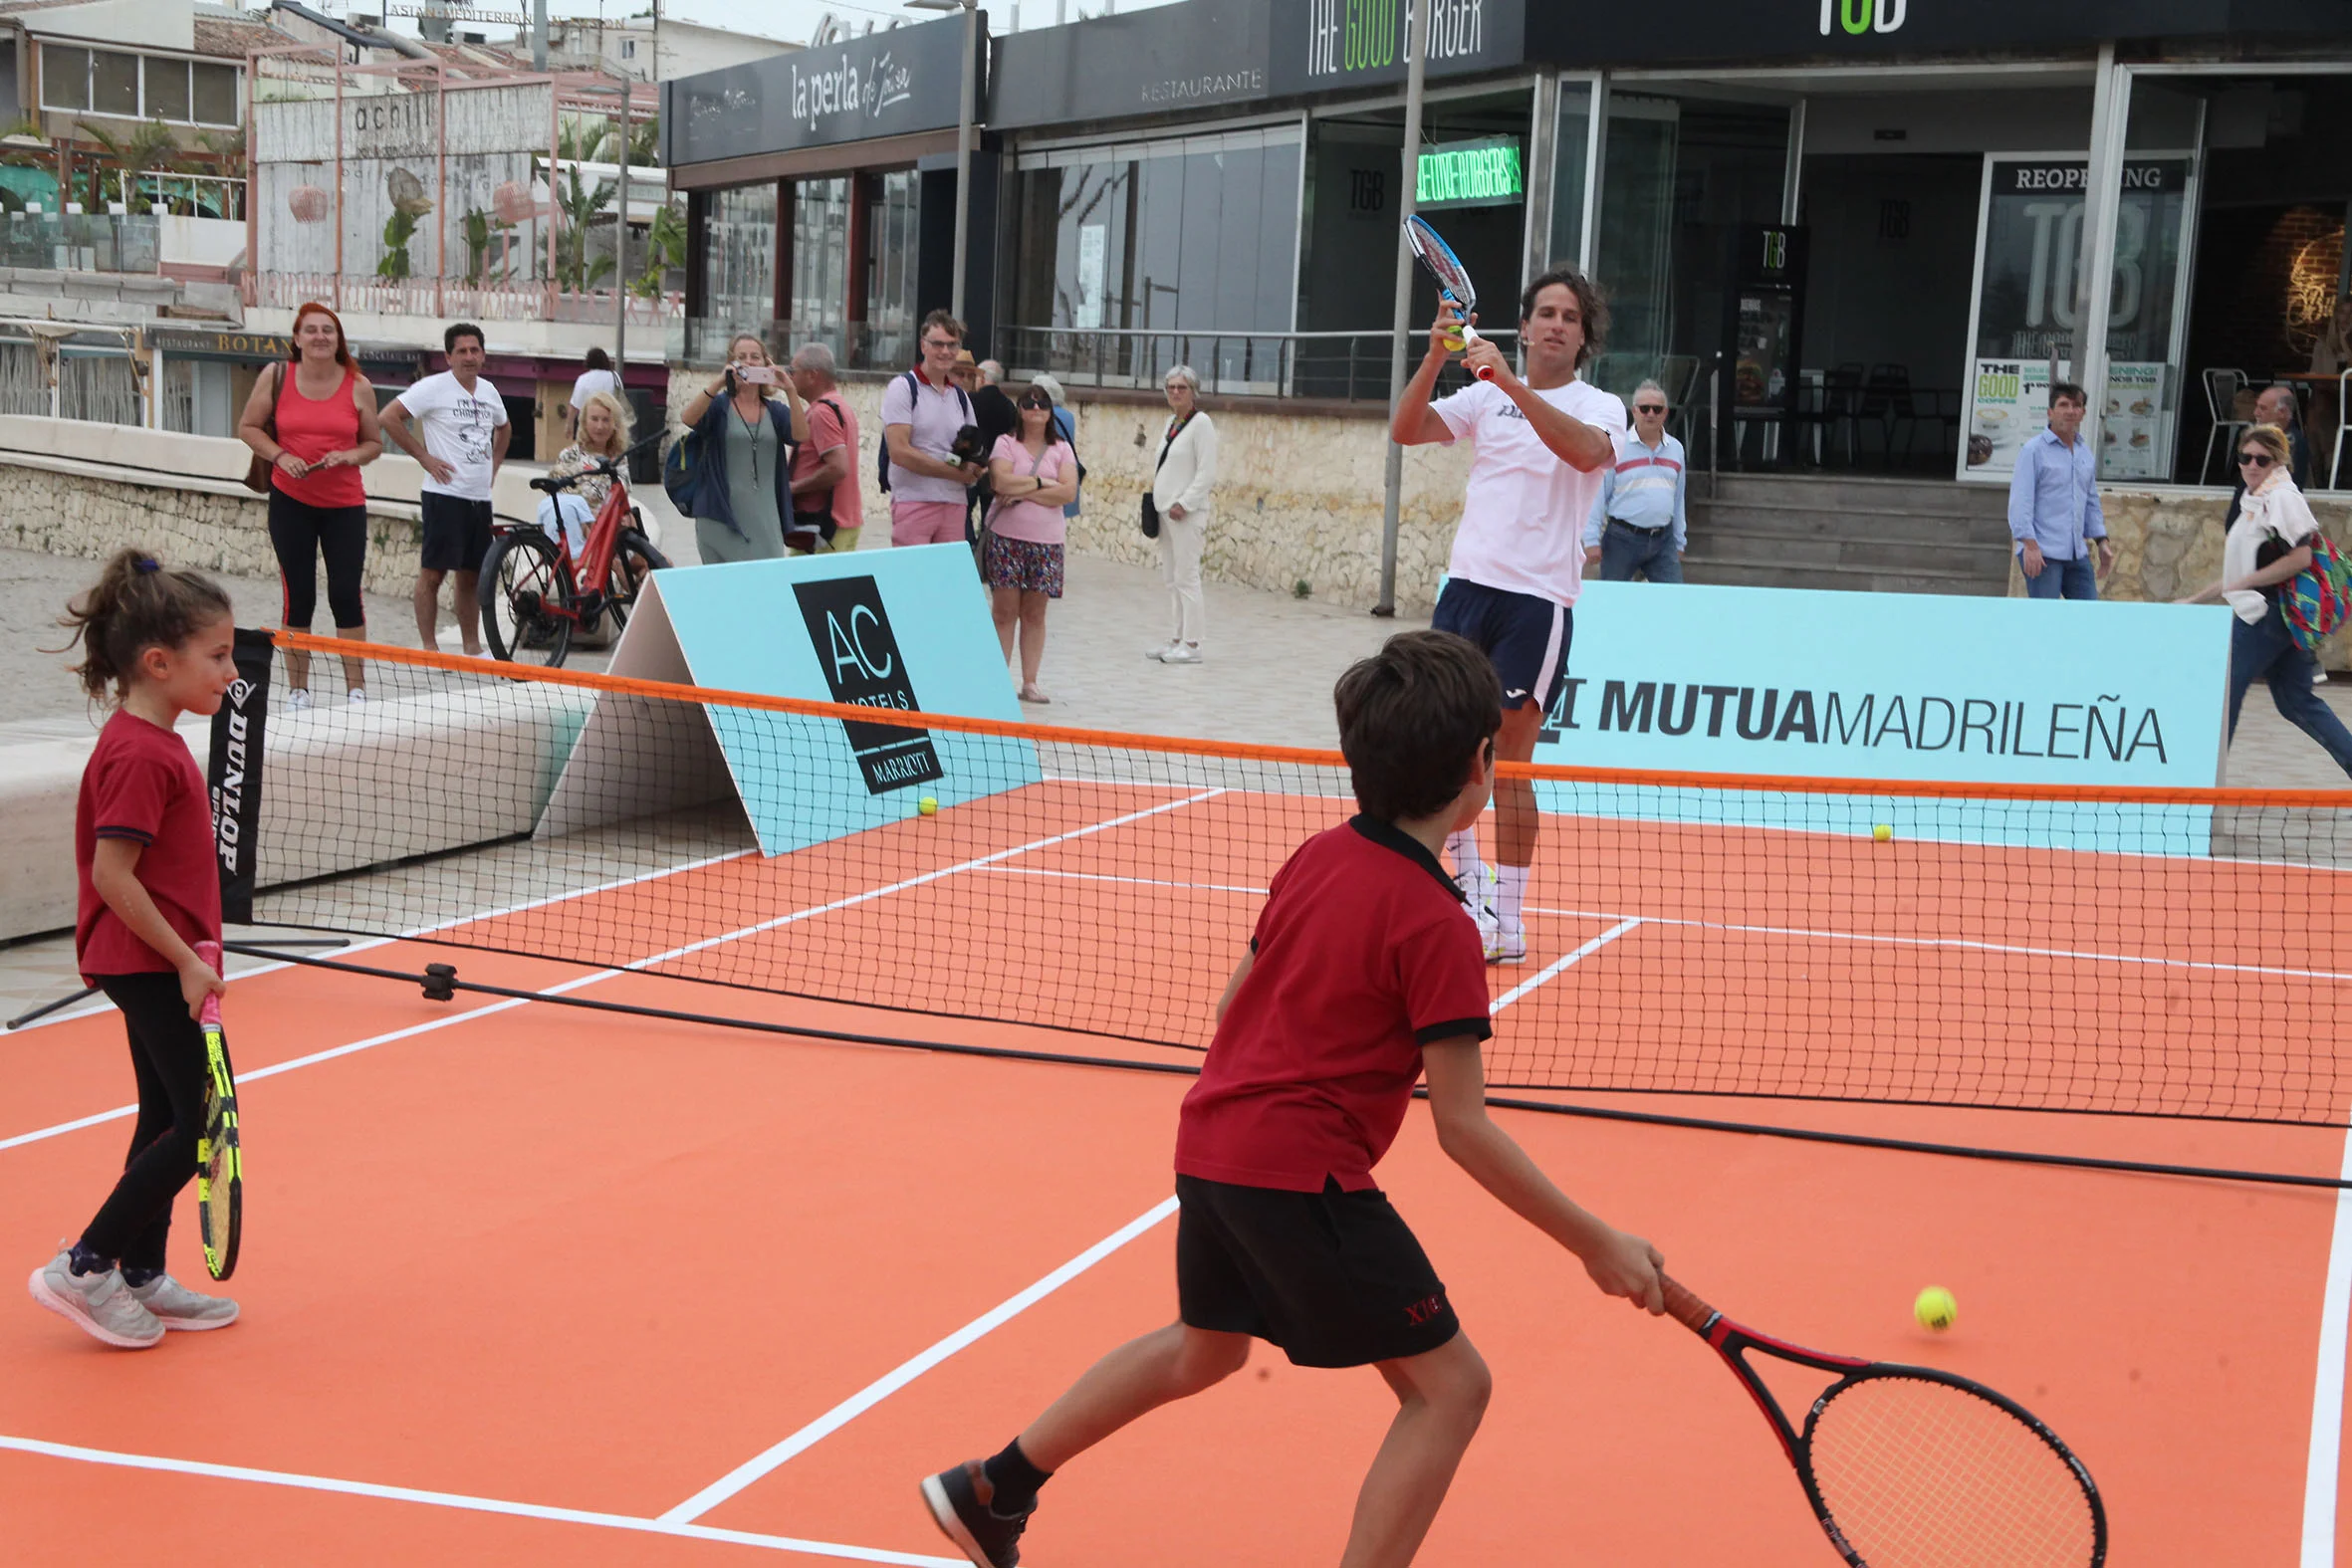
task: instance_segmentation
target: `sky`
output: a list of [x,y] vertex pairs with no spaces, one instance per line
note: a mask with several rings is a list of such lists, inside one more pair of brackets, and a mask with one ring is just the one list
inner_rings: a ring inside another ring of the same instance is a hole
[[[854,31],[871,21],[879,29],[896,18],[911,23],[935,19],[936,13],[906,9],[885,0],[663,0],[662,15],[799,42],[807,42],[826,12],[835,15]],[[1056,24],[1058,4],[1065,21],[1098,15],[1111,5],[1121,12],[1151,8],[1174,0],[983,0],[993,34],[1009,31],[1017,10],[1023,30]],[[551,10],[559,14],[594,14],[580,0],[551,0]],[[607,0],[607,16],[644,10],[644,0]]]

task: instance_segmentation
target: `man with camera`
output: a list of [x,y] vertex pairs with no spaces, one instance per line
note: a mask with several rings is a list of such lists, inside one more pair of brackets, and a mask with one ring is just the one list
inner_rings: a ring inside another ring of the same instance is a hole
[[891,493],[893,546],[962,542],[965,538],[966,488],[980,476],[985,451],[981,449],[970,398],[952,379],[965,333],[962,324],[942,309],[925,316],[919,335],[921,357],[916,367],[890,381],[881,402],[884,444],[883,487]]

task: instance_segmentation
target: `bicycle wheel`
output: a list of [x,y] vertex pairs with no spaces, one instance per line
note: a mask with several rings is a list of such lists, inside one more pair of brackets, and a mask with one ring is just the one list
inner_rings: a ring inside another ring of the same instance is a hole
[[570,577],[553,544],[536,529],[520,529],[500,535],[494,542],[481,569],[479,595],[484,631],[493,654],[500,660],[559,666],[568,655],[573,627],[573,595]]
[[623,628],[646,579],[653,571],[667,569],[672,563],[637,530],[622,530],[616,541],[605,600],[615,635]]

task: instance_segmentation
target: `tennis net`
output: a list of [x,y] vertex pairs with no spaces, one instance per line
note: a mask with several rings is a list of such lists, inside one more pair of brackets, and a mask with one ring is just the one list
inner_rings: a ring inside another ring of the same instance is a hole
[[[1331,753],[1126,736],[858,708],[506,665],[278,633],[277,648],[365,660],[368,704],[271,715],[259,769],[254,923],[522,954],[866,1008],[1048,1030],[1164,1059],[1207,1047],[1214,1008],[1277,870],[1302,840],[1353,813],[1345,764]],[[1527,962],[1494,969],[1489,1078],[1497,1087],[1789,1097],[2341,1125],[2352,1078],[2338,1063],[2331,1019],[2351,984],[2346,795],[2257,791],[2083,790],[1660,775],[1533,767],[1543,820],[1529,902]]]

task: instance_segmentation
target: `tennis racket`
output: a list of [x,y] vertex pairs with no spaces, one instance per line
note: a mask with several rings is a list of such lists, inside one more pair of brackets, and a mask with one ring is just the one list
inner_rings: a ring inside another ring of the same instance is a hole
[[[1406,240],[1416,257],[1437,283],[1442,298],[1449,303],[1466,319],[1475,311],[1478,295],[1466,269],[1452,249],[1426,220],[1416,214],[1403,222]],[[1466,320],[1461,328],[1462,347],[1481,340],[1481,336]],[[1480,380],[1492,380],[1492,370],[1483,368],[1476,372]]]
[[[2044,1424],[2010,1400],[1966,1378],[1936,1370],[1816,1352],[1744,1328],[1669,1278],[1663,1282],[1667,1311],[1707,1341],[1738,1376],[1777,1437],[1829,1541],[1853,1568],[2100,1568],[2108,1536],[2103,1506],[2088,1469]],[[1753,1351],[1837,1377],[1812,1404],[1798,1433],[1746,1357]]]
[[[207,1051],[207,1080],[203,1124],[199,1134],[197,1181],[201,1238],[208,1272],[215,1281],[229,1279],[237,1263],[241,1225],[241,1157],[235,1088],[222,1025],[219,996],[207,996],[199,1012]],[[196,954],[217,971],[223,954],[218,943],[198,943]]]

